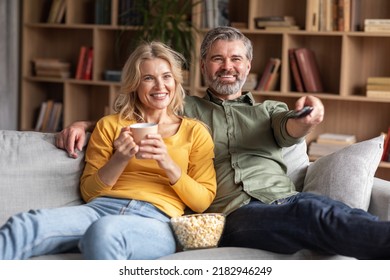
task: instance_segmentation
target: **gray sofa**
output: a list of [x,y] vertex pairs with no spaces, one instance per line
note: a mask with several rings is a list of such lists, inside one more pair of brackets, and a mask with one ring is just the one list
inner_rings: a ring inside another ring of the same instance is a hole
[[[0,131],[0,225],[4,224],[11,215],[23,211],[39,208],[54,207],[76,205],[83,203],[79,194],[79,178],[84,166],[83,151],[78,159],[69,158],[65,151],[56,148],[54,144],[55,135],[50,133],[9,131]],[[244,248],[214,248],[179,252],[161,259],[264,259],[268,260],[277,259],[347,259],[347,257],[322,255],[306,250],[290,255],[277,254],[261,250]],[[325,186],[327,177],[331,177],[331,183],[337,183],[337,177],[351,177],[350,171],[346,165],[344,170],[335,170],[328,174],[323,170],[319,173],[316,168],[327,169],[326,164],[336,165],[329,159],[313,167],[313,172],[318,172],[321,176],[314,175],[309,181],[307,174],[314,164],[309,164],[306,152],[306,144],[302,143],[291,148],[284,149],[283,153],[288,166],[288,174],[300,189],[305,191],[306,179],[309,186],[317,178],[321,179]],[[371,162],[372,167],[370,173],[367,166],[362,167],[361,175],[369,178],[364,183],[365,190],[360,192],[368,197],[369,207],[368,211],[378,216],[383,220],[389,220],[390,210],[390,182],[374,178],[373,174],[379,161],[375,158]],[[51,255],[35,257],[34,259],[81,259],[81,254],[75,253],[64,253],[66,254]],[[357,200],[354,191],[344,190],[347,198]],[[324,190],[329,195],[335,195],[328,185]],[[380,140],[376,139],[374,146],[381,145]],[[342,176],[334,176],[332,172],[338,174],[347,173]],[[372,150],[368,149],[369,157],[372,158]],[[345,155],[341,155],[341,159],[345,160]],[[307,191],[318,191],[313,188]],[[362,164],[357,160],[353,160],[359,164]],[[342,161],[340,164],[345,165]]]

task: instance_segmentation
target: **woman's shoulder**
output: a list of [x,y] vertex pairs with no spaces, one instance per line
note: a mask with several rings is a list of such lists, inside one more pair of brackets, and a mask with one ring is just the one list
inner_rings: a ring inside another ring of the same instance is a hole
[[124,119],[120,118],[119,114],[109,114],[111,115],[106,115],[99,119],[97,123],[95,128],[99,131],[104,134],[116,136],[119,135],[120,132],[122,128],[131,124],[133,122],[126,120],[122,120]]
[[197,119],[188,117],[183,117],[183,123],[185,127],[190,128],[193,130],[195,130],[200,133],[202,133],[207,132],[209,135],[211,131],[209,127],[203,122]]
[[121,118],[119,114],[111,114],[101,117],[97,123],[101,125],[103,124],[106,125],[108,124],[116,126],[125,126],[129,125],[134,122],[133,121],[125,120]]

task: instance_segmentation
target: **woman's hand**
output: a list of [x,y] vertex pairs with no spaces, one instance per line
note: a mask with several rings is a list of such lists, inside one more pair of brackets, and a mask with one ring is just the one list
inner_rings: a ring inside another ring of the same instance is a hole
[[127,162],[131,158],[138,152],[139,148],[139,146],[135,143],[133,138],[129,127],[123,127],[120,134],[118,138],[114,140],[114,155],[117,159],[122,160]]
[[147,139],[141,140],[139,145],[139,149],[137,157],[141,159],[152,159],[156,160],[160,168],[164,169],[169,179],[171,184],[175,184],[179,179],[181,175],[181,171],[180,167],[176,164],[170,156],[168,152],[165,144],[160,134],[148,134]]
[[109,160],[104,166],[99,169],[98,174],[101,181],[108,185],[113,186],[117,181],[120,176],[127,165],[129,160],[138,152],[139,147],[135,143],[133,139],[129,127],[123,127],[121,132],[117,139],[114,140],[114,152],[112,156]]

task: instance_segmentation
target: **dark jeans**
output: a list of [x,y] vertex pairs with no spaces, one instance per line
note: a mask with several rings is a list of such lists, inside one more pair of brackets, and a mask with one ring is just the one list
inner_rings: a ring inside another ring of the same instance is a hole
[[224,232],[220,242],[220,247],[233,246],[256,248],[281,253],[291,254],[303,249],[309,249],[328,254],[338,254],[363,259],[390,259],[390,222],[382,222],[376,217],[360,209],[353,209],[342,203],[320,195],[304,192],[273,204],[265,204],[259,201],[252,201],[247,205],[240,208],[227,216]]

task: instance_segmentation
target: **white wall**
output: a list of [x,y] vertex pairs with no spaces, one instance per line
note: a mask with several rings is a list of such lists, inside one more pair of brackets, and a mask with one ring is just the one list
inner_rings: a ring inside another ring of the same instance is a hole
[[19,81],[19,14],[20,0],[0,0],[0,130],[16,130],[18,127],[18,117]]

